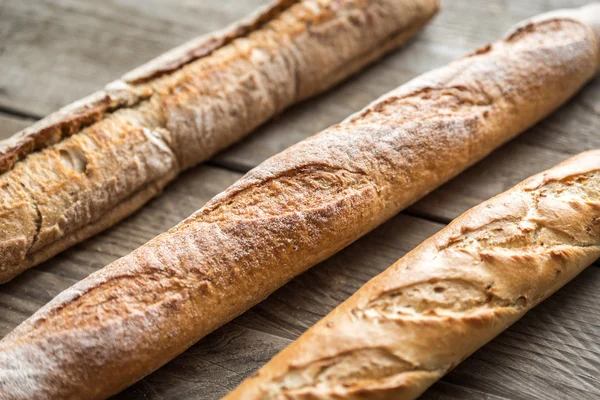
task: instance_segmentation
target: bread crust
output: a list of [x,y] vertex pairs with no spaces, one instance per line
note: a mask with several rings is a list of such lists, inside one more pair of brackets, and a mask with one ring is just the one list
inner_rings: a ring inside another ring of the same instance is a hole
[[385,95],[360,112],[264,162],[180,224],[63,292],[0,342],[0,399],[7,398],[102,398],[115,393],[159,367],[210,332],[250,308],[292,278],[330,256],[455,175],[562,104],[596,73],[599,49],[598,40],[589,26],[571,19],[554,18],[422,76]]
[[0,143],[0,229],[0,282],[8,281],[22,271],[113,224],[138,208],[155,195],[181,171],[205,160],[291,105],[329,88],[412,37],[437,11],[437,0],[356,0],[341,2],[330,0],[278,0],[251,17],[222,31],[196,39],[127,74],[101,91],[64,108]]
[[600,149],[580,154],[471,209],[369,282],[227,396],[225,400],[326,399],[414,399],[463,360],[569,281],[600,256]]

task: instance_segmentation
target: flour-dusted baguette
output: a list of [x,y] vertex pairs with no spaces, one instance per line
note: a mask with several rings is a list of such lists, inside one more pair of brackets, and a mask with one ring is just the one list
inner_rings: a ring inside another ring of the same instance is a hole
[[225,400],[326,399],[414,399],[455,366],[569,281],[600,256],[600,149],[581,154],[524,182],[468,211],[369,282],[227,396]]
[[260,165],[180,224],[62,293],[0,342],[0,399],[99,398],[115,393],[168,361],[204,336],[257,303],[293,277],[330,256],[479,159],[562,104],[596,73],[600,59],[599,41],[588,25],[569,18],[555,18],[522,27],[505,39],[398,88],[346,120],[290,148]]
[[9,280],[24,270],[49,258],[70,246],[116,223],[154,196],[181,171],[208,158],[292,104],[323,91],[407,40],[433,16],[438,6],[438,0],[276,0],[273,5],[245,21],[219,33],[197,39],[128,74],[102,91],[63,109],[0,144],[0,283]]

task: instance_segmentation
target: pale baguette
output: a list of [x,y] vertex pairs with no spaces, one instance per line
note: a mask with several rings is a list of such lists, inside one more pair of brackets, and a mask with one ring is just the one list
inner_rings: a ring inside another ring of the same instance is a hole
[[267,160],[182,223],[62,293],[0,342],[0,399],[102,398],[118,391],[157,368],[218,327],[253,306],[295,276],[339,250],[452,177],[562,104],[596,73],[600,59],[598,39],[589,26],[572,19],[557,18],[525,26],[501,40],[447,66],[424,75],[396,89],[357,114]]
[[227,396],[225,400],[376,399],[405,400],[416,398],[437,380],[569,281],[600,256],[600,149],[574,157],[471,209],[369,282]]
[[197,39],[128,74],[102,91],[67,107],[0,143],[0,282],[4,282],[72,245],[112,225],[137,209],[163,189],[179,172],[204,160],[234,142],[287,107],[332,86],[412,37],[436,12],[439,0],[354,0],[350,1],[318,0],[277,0],[269,7],[248,19],[221,32]]

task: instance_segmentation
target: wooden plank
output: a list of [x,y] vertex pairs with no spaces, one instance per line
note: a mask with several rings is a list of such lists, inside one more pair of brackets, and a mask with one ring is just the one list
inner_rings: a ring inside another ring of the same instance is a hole
[[148,400],[179,399],[217,399],[223,397],[244,379],[292,341],[258,331],[246,328],[230,323],[207,337],[171,362],[162,368],[112,399],[144,399]]
[[420,397],[421,399],[450,400],[470,399],[487,400],[510,400],[509,398],[492,395],[487,393],[457,385],[444,381],[439,381],[433,387],[429,389],[427,393]]
[[7,114],[0,112],[0,140],[6,139],[6,138],[32,124],[35,121],[30,119],[15,116]]
[[62,106],[91,93],[130,70],[171,48],[201,34],[215,30],[244,16],[269,0],[212,0],[208,1],[132,0],[109,1],[77,0],[1,0],[0,53],[2,57],[2,73],[0,77],[0,106],[40,117],[53,111]]

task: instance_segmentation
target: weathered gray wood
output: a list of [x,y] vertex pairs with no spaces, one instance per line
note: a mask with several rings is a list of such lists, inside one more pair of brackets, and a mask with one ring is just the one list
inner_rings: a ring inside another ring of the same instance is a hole
[[255,330],[249,329],[230,323],[207,337],[158,371],[152,374],[120,394],[113,399],[217,399],[222,397],[254,371],[292,341]]
[[216,0],[205,1],[135,0],[109,1],[83,0],[1,0],[0,5],[0,49],[2,68],[0,76],[0,106],[41,117],[64,105],[93,92],[128,71],[169,49],[201,34],[215,30],[242,17],[261,5],[266,4],[268,0]]
[[34,122],[33,120],[14,116],[0,112],[0,140],[5,139],[9,137],[13,134],[23,129],[29,125]]

